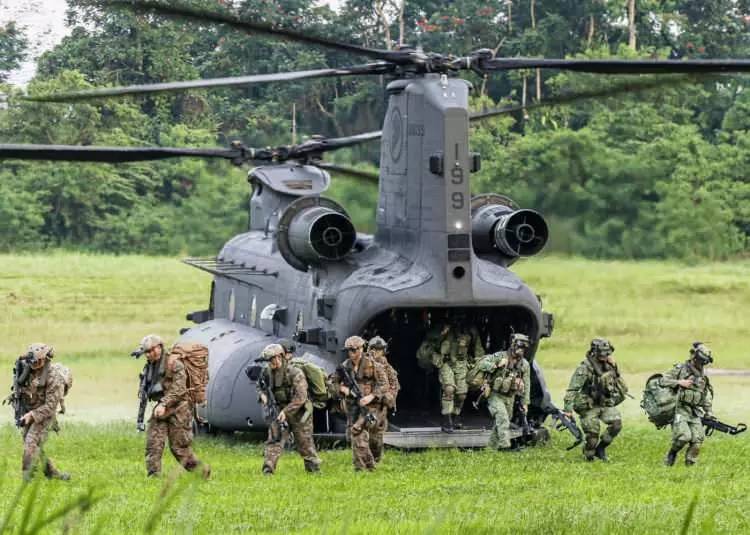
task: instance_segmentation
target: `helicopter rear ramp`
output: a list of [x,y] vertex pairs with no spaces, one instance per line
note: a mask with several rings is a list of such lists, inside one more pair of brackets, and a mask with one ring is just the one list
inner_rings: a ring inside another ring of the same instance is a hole
[[[488,445],[491,432],[485,429],[468,429],[456,430],[452,433],[442,432],[440,427],[412,427],[384,433],[384,443],[389,446],[401,449],[466,448],[483,448]],[[547,441],[549,434],[545,427],[532,430],[534,437],[529,441],[533,444],[540,444]],[[510,428],[510,439],[520,438],[522,434],[521,430],[517,428]]]

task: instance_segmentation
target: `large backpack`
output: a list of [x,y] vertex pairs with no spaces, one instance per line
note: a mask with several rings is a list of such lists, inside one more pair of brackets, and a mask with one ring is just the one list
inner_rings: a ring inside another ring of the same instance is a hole
[[201,344],[193,342],[180,342],[172,347],[170,352],[169,359],[177,359],[181,360],[185,367],[187,375],[187,387],[189,398],[196,406],[206,402],[206,390],[209,379],[208,364],[208,348]]
[[64,385],[64,390],[63,397],[60,401],[60,413],[65,414],[66,410],[64,398],[68,393],[72,387],[73,383],[73,378],[71,370],[67,367],[59,363],[51,364],[62,377]]
[[671,423],[674,419],[675,412],[677,401],[677,396],[676,389],[669,387],[665,387],[661,385],[662,374],[655,374],[648,378],[643,394],[641,406],[646,413],[649,420],[659,429]]
[[327,377],[326,373],[322,368],[305,359],[303,354],[303,358],[295,358],[290,361],[290,364],[299,369],[304,373],[308,386],[308,395],[310,400],[315,408],[320,409],[325,408],[329,395],[326,381]]

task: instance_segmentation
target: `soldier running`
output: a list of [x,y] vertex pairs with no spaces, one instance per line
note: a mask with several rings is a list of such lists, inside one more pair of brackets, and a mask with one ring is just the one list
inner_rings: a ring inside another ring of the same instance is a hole
[[479,333],[476,327],[467,327],[463,321],[463,316],[456,316],[456,323],[452,326],[446,325],[441,332],[442,340],[439,353],[435,355],[434,366],[439,369],[439,379],[442,391],[441,408],[442,419],[441,428],[445,433],[452,433],[455,428],[463,428],[461,417],[462,410],[468,391],[468,385],[466,379],[469,368],[473,366],[475,362],[484,356],[484,351]]
[[369,355],[364,354],[364,341],[359,335],[347,338],[344,345],[348,356],[332,376],[334,390],[343,396],[347,418],[348,431],[352,444],[354,470],[373,470],[378,460],[382,458],[382,436],[385,420],[383,413],[389,398],[387,377],[383,368]]
[[168,357],[165,351],[163,340],[158,335],[147,335],[141,342],[140,350],[145,353],[149,362],[158,367],[157,381],[149,390],[149,400],[157,402],[148,422],[145,459],[148,477],[160,476],[163,452],[167,439],[171,451],[176,460],[188,471],[193,471],[201,466],[204,479],[210,477],[210,467],[200,462],[192,450],[193,430],[193,407],[188,394],[187,385],[187,373],[184,365],[180,360]]
[[[287,350],[280,344],[269,344],[263,350],[258,360],[268,362],[268,367],[261,373],[266,373],[268,384],[278,405],[279,413],[277,419],[278,424],[287,423],[278,435],[273,424],[269,425],[268,435],[264,455],[263,474],[270,475],[275,472],[278,460],[282,453],[285,445],[293,440],[297,451],[303,459],[305,470],[309,472],[319,472],[321,461],[317,453],[313,438],[313,406],[308,397],[308,384],[303,372],[290,364],[286,357]],[[259,395],[259,402],[265,406],[269,401],[262,391]]]
[[32,478],[37,461],[44,460],[44,475],[49,479],[70,480],[69,474],[61,472],[57,469],[50,458],[45,455],[42,448],[50,430],[58,431],[56,415],[59,406],[64,414],[63,398],[70,385],[70,377],[69,370],[61,365],[51,363],[54,353],[53,347],[43,343],[36,343],[29,346],[27,355],[23,357],[31,368],[31,372],[24,384],[19,386],[18,394],[25,405],[27,412],[21,416],[18,423],[22,428],[24,447],[22,462],[22,473],[25,480]]
[[677,387],[677,401],[674,418],[672,424],[672,445],[664,460],[664,464],[668,466],[674,465],[678,454],[685,446],[689,445],[685,455],[685,465],[690,466],[696,463],[705,435],[701,417],[713,418],[712,410],[713,390],[705,373],[705,367],[713,362],[711,348],[700,342],[695,342],[690,349],[689,358],[686,362],[676,365],[662,376],[660,382],[663,387]]
[[[612,356],[615,349],[607,339],[597,338],[592,340],[585,359],[576,370],[571,378],[564,400],[564,411],[570,418],[574,409],[580,416],[581,425],[585,434],[583,449],[584,458],[589,461],[599,458],[603,461],[608,461],[606,449],[622,429],[622,421],[620,413],[615,407],[623,401],[627,392],[627,387]],[[600,438],[600,421],[607,426]]]
[[530,366],[525,356],[531,345],[529,337],[523,334],[517,333],[512,335],[508,351],[502,351],[486,356],[477,366],[478,371],[485,375],[485,382],[482,387],[482,395],[488,398],[488,409],[494,421],[488,447],[499,450],[511,450],[511,443],[509,430],[511,418],[513,414],[514,401],[516,396],[522,396],[521,410],[527,413],[530,400]]
[[383,338],[379,336],[374,336],[368,343],[368,354],[374,359],[376,363],[380,364],[385,372],[388,384],[387,389],[388,393],[385,398],[384,407],[385,410],[381,411],[383,420],[382,425],[378,426],[379,430],[373,438],[378,442],[378,446],[373,450],[374,455],[377,452],[375,460],[377,464],[381,459],[384,448],[384,432],[388,430],[388,412],[396,413],[397,397],[401,388],[397,372],[389,362],[386,356],[387,344]]

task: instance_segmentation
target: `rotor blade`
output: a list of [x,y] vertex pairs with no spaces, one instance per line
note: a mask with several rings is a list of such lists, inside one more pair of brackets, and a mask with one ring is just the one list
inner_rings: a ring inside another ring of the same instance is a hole
[[659,60],[587,59],[554,59],[532,58],[495,58],[481,61],[478,68],[483,71],[495,71],[537,68],[547,68],[581,72],[605,74],[658,74],[681,73],[689,74],[706,73],[739,72],[750,72],[750,60]]
[[330,171],[350,176],[356,178],[366,179],[368,181],[377,184],[379,181],[379,176],[378,174],[336,164],[318,161],[313,163],[316,167]]
[[703,76],[699,77],[691,76],[680,76],[667,79],[663,78],[645,81],[633,81],[604,88],[560,95],[549,99],[531,103],[525,106],[518,104],[472,113],[469,118],[470,121],[477,121],[483,119],[516,112],[572,103],[585,99],[611,97],[629,93],[633,93],[655,89],[681,85],[698,81],[705,81],[719,78],[720,77]]
[[233,77],[136,85],[120,87],[102,88],[44,95],[24,96],[22,100],[45,102],[67,102],[83,100],[100,97],[109,97],[177,91],[200,88],[219,87],[244,86],[253,84],[319,78],[365,74],[383,74],[392,69],[391,65],[384,63],[374,63],[339,69],[324,69],[253,75]]
[[104,0],[104,5],[117,5],[138,11],[148,11],[156,14],[187,19],[202,23],[207,22],[225,24],[235,29],[256,34],[282,38],[292,41],[322,46],[332,50],[357,54],[375,59],[390,61],[403,56],[397,52],[369,48],[351,44],[342,43],[332,40],[307,34],[293,30],[275,27],[271,25],[257,22],[244,21],[231,14],[208,11],[185,5],[170,5],[154,0]]
[[335,150],[341,148],[353,146],[381,138],[382,136],[382,131],[374,131],[351,136],[337,138],[323,139],[322,142],[324,151]]
[[0,159],[40,160],[115,163],[144,161],[183,157],[219,158],[237,161],[243,159],[243,151],[238,149],[194,149],[151,147],[108,147],[61,145],[5,144],[0,144]]

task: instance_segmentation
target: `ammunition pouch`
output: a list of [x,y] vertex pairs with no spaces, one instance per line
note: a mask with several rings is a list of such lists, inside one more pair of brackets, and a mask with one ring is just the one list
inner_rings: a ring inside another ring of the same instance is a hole
[[162,399],[164,395],[164,391],[161,382],[157,382],[152,384],[148,391],[148,394],[147,394],[149,401],[153,401],[157,402]]
[[683,404],[687,405],[694,408],[702,406],[705,399],[705,394],[703,391],[691,388],[689,389],[683,388],[678,389],[678,401]]

